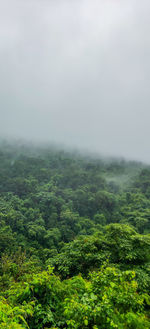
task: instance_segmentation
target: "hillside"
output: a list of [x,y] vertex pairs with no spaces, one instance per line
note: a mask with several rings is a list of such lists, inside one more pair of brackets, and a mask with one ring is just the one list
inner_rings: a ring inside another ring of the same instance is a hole
[[150,298],[149,294],[150,288],[150,167],[138,162],[121,159],[110,159],[75,151],[71,151],[52,146],[39,146],[1,142],[0,147],[0,297],[0,327],[16,329],[27,328],[36,329],[45,328],[91,328],[95,329],[126,328],[150,328]]

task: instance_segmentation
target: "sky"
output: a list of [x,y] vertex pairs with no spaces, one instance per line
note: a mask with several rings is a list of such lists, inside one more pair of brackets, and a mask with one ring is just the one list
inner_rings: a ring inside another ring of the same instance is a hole
[[0,137],[23,138],[27,140],[59,143],[111,156],[122,156],[126,158],[144,161],[150,163],[150,26],[150,0],[144,0],[4,0],[0,0]]

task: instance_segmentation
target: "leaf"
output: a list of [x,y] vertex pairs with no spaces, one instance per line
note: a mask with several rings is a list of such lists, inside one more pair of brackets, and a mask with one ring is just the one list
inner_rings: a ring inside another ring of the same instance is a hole
[[84,321],[85,326],[88,326],[88,320],[86,318]]
[[95,296],[94,293],[90,293],[92,294],[90,296],[92,300],[96,300],[97,298],[96,294]]

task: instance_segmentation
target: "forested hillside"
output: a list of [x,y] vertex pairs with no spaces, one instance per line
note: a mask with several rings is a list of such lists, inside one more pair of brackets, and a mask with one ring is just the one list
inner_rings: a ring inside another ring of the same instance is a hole
[[110,159],[64,150],[50,146],[45,147],[10,144],[6,142],[1,142],[0,147],[0,328],[17,329],[25,328],[36,329],[48,328],[101,329],[150,328],[150,179],[150,167],[141,163],[119,159]]

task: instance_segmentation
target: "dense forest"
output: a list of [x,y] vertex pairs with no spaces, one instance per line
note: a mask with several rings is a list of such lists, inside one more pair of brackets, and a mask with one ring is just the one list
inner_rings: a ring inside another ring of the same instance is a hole
[[3,141],[0,145],[0,328],[9,329],[21,329],[25,328],[34,329],[59,328],[80,329],[108,329],[112,328],[125,329],[135,329],[150,328],[150,178],[150,166],[138,162],[104,158],[95,155],[65,150],[52,146],[40,146],[10,143]]

